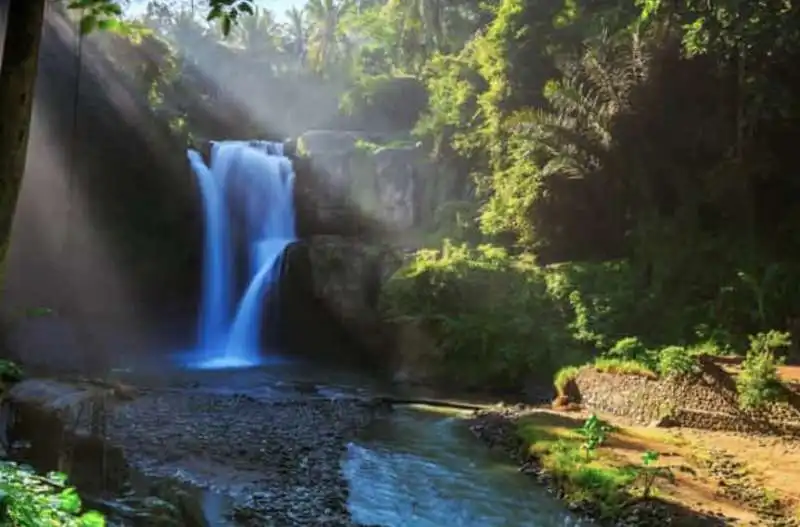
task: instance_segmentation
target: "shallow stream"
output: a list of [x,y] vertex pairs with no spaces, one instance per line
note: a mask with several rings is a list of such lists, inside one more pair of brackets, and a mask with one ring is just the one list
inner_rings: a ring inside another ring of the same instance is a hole
[[[581,525],[558,501],[510,464],[503,454],[491,451],[473,437],[463,420],[469,413],[425,407],[399,406],[393,412],[381,412],[349,442],[339,465],[349,487],[347,506],[354,522],[360,525],[391,527],[560,527]],[[120,380],[174,394],[235,396],[257,401],[285,402],[338,398],[365,398],[377,395],[393,395],[390,389],[360,375],[292,362],[245,370],[187,372],[183,371],[161,372],[157,376],[134,372],[116,372]],[[223,465],[195,458],[201,465],[165,466],[145,470],[152,477],[174,477],[179,471],[187,476],[178,478],[198,489],[193,493],[206,518],[196,523],[202,527],[217,527],[236,524],[221,520],[220,514],[233,510],[234,502],[247,493],[238,476],[225,477]],[[251,420],[250,410],[232,408],[238,422]],[[267,414],[268,426],[282,426]],[[257,431],[254,438],[241,441],[258,441],[261,436]],[[231,469],[231,474],[243,474],[242,470]],[[200,491],[210,486],[215,492]],[[222,487],[210,481],[223,482]],[[335,455],[331,459],[335,468]]]
[[[563,505],[510,464],[503,454],[491,451],[473,437],[463,420],[469,413],[461,411],[444,412],[430,407],[398,407],[394,412],[373,422],[356,441],[349,444],[341,467],[350,487],[349,508],[356,523],[389,527],[528,527],[558,527],[579,525],[578,521],[564,510]],[[285,364],[236,372],[209,372],[195,389],[242,393],[258,398],[335,397],[366,396],[391,393],[391,389],[352,373],[311,368],[307,365]]]

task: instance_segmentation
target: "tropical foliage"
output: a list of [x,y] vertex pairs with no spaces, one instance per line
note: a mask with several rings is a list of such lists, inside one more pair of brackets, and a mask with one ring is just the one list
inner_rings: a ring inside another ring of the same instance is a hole
[[[151,1],[145,15],[134,21],[153,30],[136,45],[129,36],[115,37],[117,57],[126,48],[140,66],[134,79],[151,94],[151,106],[185,137],[206,134],[205,113],[244,98],[281,101],[270,118],[282,132],[295,134],[314,127],[385,130],[421,141],[442,174],[458,174],[451,198],[435,204],[437,238],[450,234],[456,240],[421,251],[392,281],[382,301],[388,317],[400,321],[412,319],[427,329],[441,352],[434,368],[464,383],[510,383],[600,354],[622,362],[641,359],[613,355],[628,338],[640,343],[647,369],[681,376],[695,372],[697,352],[747,352],[749,335],[797,329],[800,239],[793,227],[798,219],[793,143],[800,116],[799,77],[791,72],[800,51],[799,9],[783,2],[724,2],[478,0],[310,0],[304,8],[284,14],[239,7],[239,2],[222,2],[222,11],[178,1]],[[228,86],[213,81],[211,72],[237,81]],[[782,356],[795,353],[791,345],[780,349]],[[233,9],[232,25],[221,21]]]

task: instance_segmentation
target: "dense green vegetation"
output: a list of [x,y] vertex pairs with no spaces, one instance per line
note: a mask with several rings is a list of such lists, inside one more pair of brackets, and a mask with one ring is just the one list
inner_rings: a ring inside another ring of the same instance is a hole
[[[523,380],[601,357],[608,369],[638,368],[664,375],[693,373],[696,354],[748,353],[751,336],[775,330],[792,336],[798,324],[800,262],[792,196],[796,189],[791,141],[800,111],[792,65],[800,49],[793,29],[799,10],[779,3],[621,1],[617,2],[492,0],[485,2],[316,0],[281,17],[263,8],[231,25],[205,20],[210,12],[187,2],[151,2],[139,21],[152,32],[106,39],[107,50],[131,77],[154,109],[185,139],[208,136],[218,124],[207,119],[211,107],[236,108],[232,101],[247,93],[281,102],[278,128],[296,134],[314,126],[389,131],[393,141],[421,140],[442,177],[456,175],[456,188],[430,211],[428,246],[395,275],[382,299],[387,317],[424,328],[440,352],[424,366],[450,381],[471,385],[518,386]],[[228,94],[207,77],[226,68],[241,72]],[[765,351],[769,357],[796,353],[788,344]],[[242,136],[258,128],[240,123]]]
[[[453,364],[469,362],[489,383],[500,372],[513,384],[534,373],[603,354],[647,363],[651,369],[691,371],[692,363],[683,359],[693,351],[745,353],[749,336],[774,329],[794,332],[797,307],[797,240],[793,232],[793,157],[787,140],[796,125],[796,79],[787,72],[798,51],[790,25],[799,18],[796,7],[692,2],[545,2],[504,0],[492,6],[486,27],[461,48],[437,55],[427,66],[431,105],[415,130],[439,147],[445,163],[468,162],[480,197],[478,222],[485,241],[505,250],[455,251],[449,246],[437,254],[425,252],[399,274],[387,301],[392,314],[416,317],[431,330]],[[620,340],[634,337],[639,349],[620,350]],[[650,357],[645,350],[662,350],[662,357]],[[463,369],[451,369],[451,376],[465,376]]]
[[106,525],[103,515],[95,511],[81,512],[81,500],[76,490],[72,487],[66,486],[66,475],[58,473],[50,473],[45,476],[37,475],[30,467],[20,466],[11,462],[0,462],[0,489],[3,499],[3,512],[0,524],[5,526],[24,527],[40,527],[46,525],[54,525],[68,527],[102,527]]
[[[799,217],[793,199],[800,185],[794,176],[793,138],[800,123],[800,78],[793,72],[800,50],[800,8],[784,1],[755,2],[532,0],[314,0],[282,17],[246,2],[149,1],[145,13],[120,25],[123,1],[85,0],[67,3],[79,11],[81,31],[115,30],[93,41],[108,56],[125,83],[184,143],[219,135],[283,137],[317,127],[386,132],[388,145],[421,142],[442,177],[456,175],[454,188],[430,210],[427,242],[388,283],[380,305],[391,323],[416,325],[432,338],[436,351],[421,365],[440,380],[467,386],[517,388],[530,379],[554,377],[560,392],[587,362],[599,370],[657,377],[696,375],[699,355],[737,353],[746,356],[737,383],[742,408],[757,408],[781,395],[776,366],[797,356],[792,340],[800,326],[800,239],[793,228]],[[611,505],[640,478],[645,496],[662,471],[649,453],[636,471],[599,468],[591,463],[607,432],[589,423],[567,443],[556,440],[546,454],[575,492],[592,487]],[[15,525],[73,521],[81,504],[60,476],[38,477],[12,464],[0,465],[0,489]],[[74,520],[79,525],[101,525],[99,516],[91,513]],[[2,170],[5,183],[22,167],[17,163]],[[241,101],[271,109],[257,116]],[[530,437],[529,441],[546,445],[548,437]],[[26,137],[14,133],[14,145]]]

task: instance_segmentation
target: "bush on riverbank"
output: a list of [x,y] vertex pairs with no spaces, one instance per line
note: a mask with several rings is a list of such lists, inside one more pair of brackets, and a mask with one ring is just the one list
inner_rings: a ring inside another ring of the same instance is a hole
[[637,464],[613,454],[610,448],[629,432],[625,430],[607,427],[603,441],[591,446],[585,430],[594,418],[590,418],[583,426],[576,420],[568,420],[556,415],[539,413],[521,417],[517,422],[517,432],[527,450],[536,460],[566,501],[583,504],[597,510],[598,516],[606,519],[619,517],[625,507],[631,503],[634,496],[646,491],[648,495],[652,493],[652,481],[649,488],[643,489],[638,488],[641,479],[642,467]]
[[81,512],[82,505],[80,497],[75,489],[66,485],[66,476],[59,473],[50,473],[45,476],[38,475],[31,469],[12,462],[0,462],[0,491],[3,509],[0,525],[19,527],[41,527],[47,525],[55,525],[63,527],[104,527],[106,523],[103,515],[95,511]]
[[[104,527],[106,523],[104,516],[96,511],[82,511],[82,502],[75,488],[67,485],[67,475],[53,471],[43,476],[36,473],[31,467],[0,459],[0,526],[17,527],[41,527],[47,525],[63,527]],[[15,362],[5,359],[0,359],[0,398],[4,397],[8,386],[21,380],[24,375],[22,370]]]
[[[562,368],[569,369],[556,375],[556,388],[563,389],[573,368],[588,364],[602,371],[653,377],[691,375],[699,372],[697,357],[731,352],[745,354],[770,335],[783,335],[780,346],[770,344],[770,357],[789,346],[788,334],[773,331],[750,336],[725,325],[709,326],[700,315],[702,304],[685,306],[670,313],[670,294],[641,285],[632,266],[621,262],[573,263],[539,266],[529,254],[514,254],[492,245],[469,246],[445,241],[441,250],[422,249],[389,281],[381,300],[386,318],[400,323],[414,321],[431,337],[439,353],[431,359],[435,378],[465,386],[501,388],[517,388],[529,379],[548,380]],[[750,303],[742,302],[740,310],[751,309]],[[735,344],[751,340],[750,346]]]
[[[382,308],[387,318],[400,323],[414,321],[432,338],[440,354],[434,361],[435,377],[463,385],[502,387],[517,387],[528,378],[549,379],[561,367],[583,364],[601,355],[606,358],[596,366],[615,370],[658,371],[660,356],[650,350],[660,350],[672,345],[721,347],[695,319],[659,315],[659,302],[637,286],[636,275],[628,264],[617,262],[587,264],[567,263],[541,267],[527,254],[512,254],[501,248],[489,245],[470,247],[446,241],[440,250],[423,249],[389,281],[382,297]],[[684,368],[674,356],[663,367]]]
[[495,387],[517,386],[526,376],[538,371],[547,375],[563,365],[581,361],[585,356],[566,330],[569,320],[566,304],[553,295],[545,273],[527,255],[513,256],[503,249],[486,245],[475,248],[445,242],[441,250],[423,250],[390,280],[382,297],[382,308],[389,319],[402,323],[413,320],[431,336],[438,349],[440,358],[433,366],[437,377],[464,385],[491,385]]
[[[615,262],[588,264],[569,263],[540,267],[529,254],[512,254],[501,248],[489,245],[470,247],[446,241],[440,250],[423,249],[389,281],[382,298],[382,307],[388,319],[401,322],[416,321],[432,337],[442,357],[435,366],[440,377],[463,384],[518,387],[520,382],[531,377],[549,379],[553,372],[566,365],[582,364],[603,352],[610,352],[609,367],[624,365],[640,358],[628,348],[645,348],[665,342],[664,335],[676,332],[667,325],[661,331],[648,321],[647,311],[637,300],[634,275],[626,264]],[[655,327],[644,342],[628,336],[643,327]]]
[[743,362],[741,372],[736,379],[736,385],[739,396],[739,406],[744,409],[758,409],[779,398],[782,392],[782,385],[778,375],[778,367],[784,363],[783,359],[776,357],[775,352],[783,348],[788,348],[791,342],[788,334],[774,331],[761,333],[750,338],[751,345]]

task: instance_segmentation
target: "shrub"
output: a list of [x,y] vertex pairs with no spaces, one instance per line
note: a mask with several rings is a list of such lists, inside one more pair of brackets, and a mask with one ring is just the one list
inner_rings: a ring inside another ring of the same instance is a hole
[[546,276],[549,294],[567,314],[570,333],[573,339],[593,349],[606,350],[621,338],[627,335],[632,327],[637,327],[637,316],[641,310],[641,304],[634,288],[634,275],[631,271],[630,266],[623,262],[613,261],[598,263],[579,263],[575,262],[555,264],[547,267]]
[[81,512],[81,501],[76,490],[66,485],[66,476],[59,473],[50,473],[45,476],[38,475],[28,467],[9,462],[0,462],[0,491],[3,501],[5,519],[12,525],[20,527],[41,527],[47,525],[70,527],[104,527],[106,523],[104,517],[96,511]]
[[582,369],[575,366],[568,366],[559,369],[554,378],[554,386],[559,396],[567,395],[568,384],[575,380],[575,379]]
[[780,351],[787,349],[791,346],[791,337],[789,333],[785,332],[781,332],[774,330],[769,331],[756,334],[749,337],[750,345],[750,350],[761,351],[769,351],[773,352]]
[[15,362],[5,359],[0,359],[0,381],[11,382],[16,382],[21,380],[24,375],[22,370]]
[[646,500],[652,496],[655,483],[658,479],[662,479],[672,484],[676,482],[675,475],[671,467],[657,465],[660,456],[658,452],[652,451],[646,451],[642,456],[641,465],[631,467],[636,475],[634,482],[641,481],[642,489],[642,498]]
[[464,385],[493,384],[498,387],[515,387],[532,375],[550,375],[561,366],[584,362],[567,331],[567,319],[548,293],[544,270],[527,255],[511,256],[503,249],[487,245],[471,248],[445,241],[442,250],[422,250],[388,282],[381,299],[381,308],[388,318],[399,322],[412,320],[419,324],[433,340],[441,356],[436,365],[438,375],[449,381]]
[[645,365],[637,361],[603,358],[599,358],[593,363],[593,367],[600,372],[624,375],[636,375],[648,378],[655,379],[659,376],[651,369]]
[[681,346],[669,346],[660,350],[658,354],[658,372],[661,376],[668,377],[679,377],[695,375],[699,373],[700,369],[695,356],[691,350]]
[[598,418],[595,414],[591,414],[584,423],[582,427],[576,431],[584,440],[581,446],[586,455],[586,462],[590,461],[592,454],[601,446],[605,443],[608,433],[612,430],[610,425]]
[[634,361],[649,366],[653,367],[653,353],[647,349],[645,345],[636,337],[626,337],[617,341],[614,345],[605,355],[609,358],[624,361]]
[[741,371],[736,379],[737,390],[739,395],[739,404],[744,409],[759,409],[778,398],[782,390],[782,386],[778,374],[778,368],[783,362],[783,358],[775,358],[775,350],[790,346],[789,334],[772,331],[765,333],[760,333],[750,338],[751,345],[743,362]]

